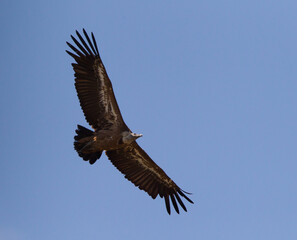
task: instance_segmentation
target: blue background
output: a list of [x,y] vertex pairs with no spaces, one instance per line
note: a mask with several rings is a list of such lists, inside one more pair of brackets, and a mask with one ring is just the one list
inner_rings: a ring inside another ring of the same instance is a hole
[[[2,0],[0,9],[1,31],[0,47],[1,91],[0,145],[1,149],[0,176],[0,239],[9,240],[96,239],[254,239],[297,239],[297,127],[297,2],[292,0],[202,1],[15,1]],[[194,205],[187,204],[188,213],[167,215],[163,199],[152,200],[146,193],[137,189],[114,168],[104,155],[93,167],[81,160],[73,149],[73,138],[76,124],[86,125],[75,91],[71,58],[65,52],[71,34],[84,27],[95,34],[101,55],[110,78],[125,121],[133,131],[145,134],[138,142],[180,187],[191,192]]]

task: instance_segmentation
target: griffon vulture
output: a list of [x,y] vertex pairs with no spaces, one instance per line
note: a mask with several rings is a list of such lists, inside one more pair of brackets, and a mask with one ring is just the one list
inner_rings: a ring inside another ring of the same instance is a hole
[[123,119],[113,91],[112,85],[101,59],[93,33],[91,34],[92,40],[89,37],[85,30],[83,29],[85,40],[77,30],[76,32],[78,40],[71,35],[76,47],[67,42],[68,46],[75,52],[65,51],[77,62],[72,64],[75,74],[75,85],[78,97],[87,122],[90,124],[94,131],[92,131],[82,126],[78,125],[74,143],[74,147],[80,157],[92,164],[94,164],[104,151],[111,162],[125,177],[140,189],[146,191],[154,200],[158,195],[162,198],[164,197],[167,211],[170,215],[170,199],[177,213],[179,213],[178,203],[186,212],[187,210],[181,199],[181,196],[191,203],[193,203],[186,194],[189,194],[177,186],[173,180],[169,178],[166,174],[148,155],[137,143],[135,140],[143,135],[134,133],[128,128]]

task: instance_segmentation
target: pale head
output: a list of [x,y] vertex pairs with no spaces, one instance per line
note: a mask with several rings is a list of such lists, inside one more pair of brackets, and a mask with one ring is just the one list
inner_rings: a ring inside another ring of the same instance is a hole
[[122,134],[123,136],[122,141],[123,139],[123,143],[128,144],[132,143],[134,141],[138,138],[143,136],[142,134],[138,134],[126,131],[127,132],[123,132]]

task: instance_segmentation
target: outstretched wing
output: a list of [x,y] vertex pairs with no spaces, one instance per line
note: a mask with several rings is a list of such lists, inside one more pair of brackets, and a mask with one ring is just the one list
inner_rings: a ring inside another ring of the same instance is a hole
[[73,57],[76,62],[72,64],[75,74],[75,85],[82,110],[88,123],[96,130],[101,129],[108,129],[112,127],[122,128],[123,130],[127,130],[128,128],[124,122],[114,95],[111,82],[107,74],[104,66],[101,60],[95,39],[93,33],[91,34],[92,38],[92,42],[85,30],[83,28],[83,32],[87,43],[79,33],[77,30],[76,33],[80,41],[80,42],[71,35],[72,39],[76,45],[76,47],[67,42],[68,46],[75,52],[73,53],[66,50],[69,55]]
[[140,189],[146,191],[154,200],[158,195],[162,198],[164,197],[167,210],[170,215],[170,198],[173,205],[177,213],[179,213],[178,203],[186,212],[187,210],[185,206],[180,197],[181,196],[191,203],[194,203],[186,195],[187,193],[178,187],[166,174],[146,153],[135,141],[131,144],[126,146],[126,147],[111,151],[106,151],[106,154],[116,168],[125,175],[125,177]]

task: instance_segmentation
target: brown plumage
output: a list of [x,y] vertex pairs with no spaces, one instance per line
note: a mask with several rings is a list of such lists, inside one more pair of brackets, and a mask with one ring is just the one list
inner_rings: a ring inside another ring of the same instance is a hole
[[104,150],[110,160],[117,169],[124,174],[127,179],[140,189],[145,191],[154,199],[159,195],[162,199],[164,196],[167,211],[170,215],[170,199],[177,213],[179,213],[178,204],[186,211],[188,211],[181,199],[181,196],[191,203],[193,203],[185,194],[189,194],[178,187],[166,174],[146,153],[136,142],[137,138],[143,136],[140,134],[135,134],[128,128],[123,119],[113,92],[111,81],[110,81],[100,57],[98,49],[93,33],[91,34],[92,40],[89,37],[84,28],[83,31],[86,42],[77,30],[76,33],[80,42],[72,36],[71,37],[77,47],[67,42],[68,46],[72,49],[74,53],[66,51],[77,62],[72,64],[75,74],[75,85],[80,104],[87,121],[95,131],[92,131],[79,125],[76,131],[74,146],[80,157],[92,164],[96,162]]

